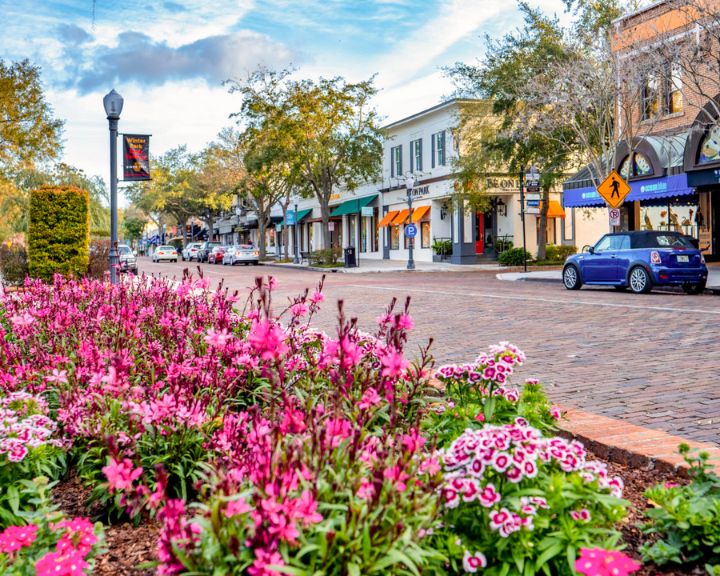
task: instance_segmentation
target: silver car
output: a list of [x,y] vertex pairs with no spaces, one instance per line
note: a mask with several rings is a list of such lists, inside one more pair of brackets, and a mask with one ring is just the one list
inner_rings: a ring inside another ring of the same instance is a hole
[[233,245],[226,250],[223,257],[223,265],[233,265],[240,263],[247,265],[251,264],[255,265],[259,265],[259,251],[254,245]]
[[181,251],[181,257],[183,261],[192,261],[193,259],[197,259],[197,254],[202,244],[201,242],[194,242],[189,244]]
[[131,272],[134,274],[138,273],[137,259],[132,249],[127,245],[119,244],[118,246],[120,270],[122,272]]

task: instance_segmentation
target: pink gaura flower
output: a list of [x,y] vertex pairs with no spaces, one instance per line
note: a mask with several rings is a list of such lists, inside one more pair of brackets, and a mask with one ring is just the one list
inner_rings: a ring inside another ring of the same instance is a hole
[[126,458],[119,462],[112,458],[110,464],[101,469],[107,478],[111,490],[123,490],[131,488],[134,481],[140,477],[143,471],[142,467],[134,468],[132,461]]
[[402,314],[397,317],[397,324],[398,328],[408,331],[414,327],[414,323],[410,315],[406,314]]
[[229,341],[233,336],[225,329],[218,331],[211,327],[208,331],[204,339],[207,344],[212,347],[222,350],[226,348]]
[[321,292],[317,291],[310,297],[311,302],[315,304],[319,304],[325,300],[325,296]]
[[464,570],[468,573],[476,573],[479,568],[483,568],[487,567],[487,560],[484,554],[480,552],[475,552],[471,554],[469,551],[465,551],[463,558],[463,566]]
[[398,377],[403,375],[409,363],[403,358],[402,353],[392,349],[388,349],[380,356],[380,360],[383,367],[382,372],[382,376],[393,378]]
[[254,322],[248,336],[248,340],[251,346],[264,360],[279,359],[287,352],[288,348],[285,343],[285,335],[279,326],[266,320]]
[[305,316],[308,312],[308,306],[301,302],[299,302],[291,306],[290,310],[293,317],[301,317]]
[[230,501],[227,505],[224,513],[227,518],[231,518],[238,515],[244,514],[252,510],[252,507],[248,505],[246,501],[242,498],[238,498],[238,499]]
[[53,369],[52,374],[46,377],[46,381],[49,383],[68,383],[67,374],[67,370],[63,370]]
[[357,497],[364,500],[371,500],[375,493],[374,485],[370,481],[362,477],[361,484],[356,493]]
[[251,576],[277,576],[278,572],[270,566],[284,566],[285,564],[279,552],[275,551],[270,552],[260,548],[255,548],[255,554],[256,558],[252,565],[248,569],[248,574]]
[[369,388],[364,392],[362,397],[357,406],[362,410],[366,410],[380,403],[382,399],[375,388]]
[[322,521],[324,517],[316,511],[318,506],[317,502],[310,491],[306,490],[302,492],[300,497],[294,501],[294,517],[300,520],[305,527]]
[[396,465],[385,469],[383,472],[383,477],[387,480],[391,481],[394,488],[399,492],[403,492],[406,490],[407,486],[405,482],[409,477],[400,467]]

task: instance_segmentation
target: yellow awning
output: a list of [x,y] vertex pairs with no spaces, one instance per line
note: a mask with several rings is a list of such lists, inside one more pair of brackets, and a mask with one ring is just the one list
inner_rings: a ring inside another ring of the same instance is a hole
[[396,217],[392,222],[392,225],[401,225],[405,224],[407,219],[408,219],[409,211],[408,209],[402,209]]
[[429,204],[424,206],[420,206],[414,209],[412,215],[412,222],[415,223],[419,222],[426,215],[430,209]]
[[378,224],[378,228],[384,227],[390,224],[398,214],[398,211],[389,211],[380,221]]
[[[565,218],[565,213],[563,208],[559,202],[555,200],[550,200],[549,203],[547,215],[547,218]],[[544,203],[540,202],[539,207],[541,212]]]

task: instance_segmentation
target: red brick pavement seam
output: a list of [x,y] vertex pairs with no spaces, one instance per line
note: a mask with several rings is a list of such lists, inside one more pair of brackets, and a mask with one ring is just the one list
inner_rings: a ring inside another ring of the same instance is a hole
[[662,431],[638,426],[619,420],[572,408],[567,410],[565,418],[560,424],[561,434],[579,440],[598,457],[613,462],[637,468],[662,471],[687,471],[687,465],[678,451],[678,446],[682,443],[688,444],[691,448],[709,452],[711,461],[715,466],[716,472],[720,472],[720,447],[712,444],[691,441]]

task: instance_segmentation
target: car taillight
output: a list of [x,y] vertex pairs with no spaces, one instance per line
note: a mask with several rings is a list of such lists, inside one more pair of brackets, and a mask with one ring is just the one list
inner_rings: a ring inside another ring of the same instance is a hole
[[700,260],[701,264],[705,265],[706,263],[705,259],[703,254],[701,252],[700,256]]
[[654,264],[661,264],[662,261],[659,252],[655,251],[651,251],[651,263]]

